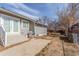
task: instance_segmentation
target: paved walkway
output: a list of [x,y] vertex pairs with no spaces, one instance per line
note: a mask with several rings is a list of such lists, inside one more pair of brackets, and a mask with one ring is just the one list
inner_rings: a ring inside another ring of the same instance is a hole
[[27,42],[25,42],[23,43],[12,47],[4,50],[2,51],[0,51],[0,55],[5,56],[28,56],[26,55],[30,56],[33,56],[37,54],[44,48],[48,45],[49,42],[50,44],[51,40],[37,39],[33,39]]

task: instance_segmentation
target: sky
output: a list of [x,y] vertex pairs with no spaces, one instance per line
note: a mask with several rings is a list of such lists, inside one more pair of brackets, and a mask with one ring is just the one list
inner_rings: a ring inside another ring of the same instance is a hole
[[68,4],[64,4],[60,3],[61,4],[57,3],[0,3],[0,8],[4,8],[13,12],[15,12],[21,14],[25,16],[27,16],[34,19],[38,19],[40,17],[46,16],[50,18],[52,18],[52,20],[57,19],[58,18],[56,14],[57,13],[57,9],[61,10],[62,12],[63,8],[67,7]]

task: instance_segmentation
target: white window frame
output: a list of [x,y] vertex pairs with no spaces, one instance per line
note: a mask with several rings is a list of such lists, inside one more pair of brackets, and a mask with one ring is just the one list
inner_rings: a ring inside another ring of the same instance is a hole
[[[6,16],[8,15],[1,14],[2,18],[2,22],[4,26],[4,24],[5,18],[3,17],[5,17],[8,18]],[[11,30],[11,20],[10,22],[10,32],[8,32],[6,31],[7,34],[10,34]]]
[[20,20],[16,19],[18,20],[18,32],[14,32],[14,19],[12,22],[12,33],[15,34],[20,34]]
[[23,24],[24,22],[28,22],[27,28],[25,28],[29,30],[29,21],[25,20],[22,20],[22,27],[23,29]]

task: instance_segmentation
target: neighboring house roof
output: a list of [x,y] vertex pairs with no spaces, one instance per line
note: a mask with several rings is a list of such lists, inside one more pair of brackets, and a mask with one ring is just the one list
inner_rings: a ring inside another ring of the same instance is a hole
[[36,24],[40,25],[41,26],[48,27],[45,25],[40,23],[35,21],[35,20],[23,15],[13,12],[9,10],[7,10],[4,8],[0,8],[0,13],[4,13],[8,14],[21,18],[26,19],[35,23]]
[[37,24],[39,26],[47,27],[47,25],[42,24],[38,22],[35,22],[35,24]]

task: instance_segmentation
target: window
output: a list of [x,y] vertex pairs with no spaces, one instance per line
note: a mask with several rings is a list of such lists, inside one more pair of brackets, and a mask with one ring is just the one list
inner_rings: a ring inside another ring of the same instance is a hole
[[28,28],[28,22],[23,22],[23,26],[24,28]]
[[18,32],[19,28],[18,30],[19,26],[18,22],[19,24],[18,20],[13,20],[13,32]]

